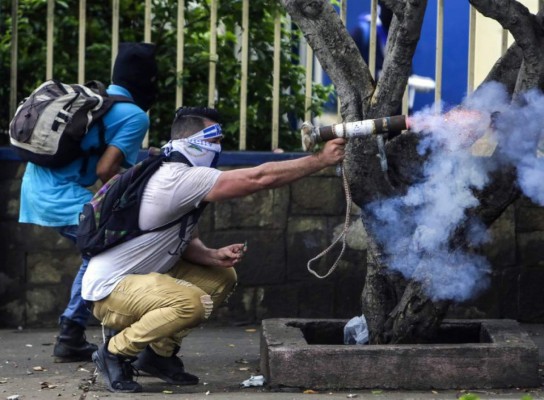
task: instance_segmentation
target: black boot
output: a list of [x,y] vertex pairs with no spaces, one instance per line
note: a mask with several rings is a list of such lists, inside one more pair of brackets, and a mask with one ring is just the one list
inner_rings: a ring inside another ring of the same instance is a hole
[[86,341],[85,328],[81,325],[67,318],[61,318],[60,331],[55,344],[53,354],[55,358],[55,362],[65,362],[90,361],[92,355],[98,348],[97,346]]
[[164,357],[157,355],[148,345],[138,356],[137,360],[133,364],[136,369],[143,371],[151,375],[159,378],[171,384],[180,385],[196,385],[199,381],[198,377],[189,373],[185,372],[182,360],[176,355],[177,351],[170,357]]
[[92,358],[95,363],[97,368],[106,382],[109,391],[114,392],[133,393],[142,391],[142,386],[133,380],[134,372],[132,364],[136,357],[130,357],[112,354],[107,349],[108,341],[105,344],[100,346],[99,350],[93,353]]

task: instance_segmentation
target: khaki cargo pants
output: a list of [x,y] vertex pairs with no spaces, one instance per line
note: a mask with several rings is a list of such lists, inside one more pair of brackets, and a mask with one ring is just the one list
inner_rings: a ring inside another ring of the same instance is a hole
[[111,353],[134,357],[149,344],[156,354],[166,357],[171,356],[189,331],[208,318],[212,311],[217,308],[233,290],[237,280],[234,268],[225,268],[202,266],[181,261],[167,274],[153,273],[142,275],[129,275],[122,279],[108,297],[94,303],[93,315],[102,322],[104,326],[121,332],[111,338],[108,349]]

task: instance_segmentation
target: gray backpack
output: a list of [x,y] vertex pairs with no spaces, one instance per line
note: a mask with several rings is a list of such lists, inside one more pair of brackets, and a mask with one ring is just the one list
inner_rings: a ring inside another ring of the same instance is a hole
[[[84,85],[76,84],[65,84],[57,80],[50,80],[43,83],[21,102],[9,126],[10,139],[11,147],[23,161],[29,161],[38,165],[51,168],[62,167],[81,157],[87,159],[90,155],[103,153],[106,147],[104,126],[101,120],[115,102],[134,102],[129,98],[122,96],[114,96],[108,95],[103,84],[97,81],[91,81]],[[100,122],[100,143],[98,148],[93,148],[88,151],[83,151],[80,146],[82,140],[95,122]]]

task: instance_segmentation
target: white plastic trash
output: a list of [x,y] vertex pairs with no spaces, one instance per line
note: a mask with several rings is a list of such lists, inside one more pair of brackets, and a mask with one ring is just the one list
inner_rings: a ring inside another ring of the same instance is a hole
[[348,322],[344,327],[344,344],[364,344],[368,343],[369,339],[369,334],[366,319],[363,314],[362,316],[357,316],[348,321]]
[[265,382],[265,379],[263,375],[259,375],[255,376],[252,375],[250,378],[242,382],[241,385],[244,387],[259,386],[263,386]]

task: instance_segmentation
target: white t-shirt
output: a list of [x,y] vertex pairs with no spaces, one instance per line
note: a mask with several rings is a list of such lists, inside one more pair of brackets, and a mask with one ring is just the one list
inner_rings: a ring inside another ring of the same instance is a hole
[[[82,283],[82,296],[84,300],[97,301],[108,296],[123,277],[129,274],[146,274],[152,272],[164,273],[173,267],[184,250],[196,225],[193,218],[188,223],[184,240],[181,248],[179,234],[181,223],[164,230],[146,233],[94,256],[90,261]],[[222,171],[204,167],[190,167],[181,162],[164,163],[148,182],[143,194],[139,218],[139,225],[142,230],[147,230],[162,226],[181,217],[197,207],[213,187]]]

